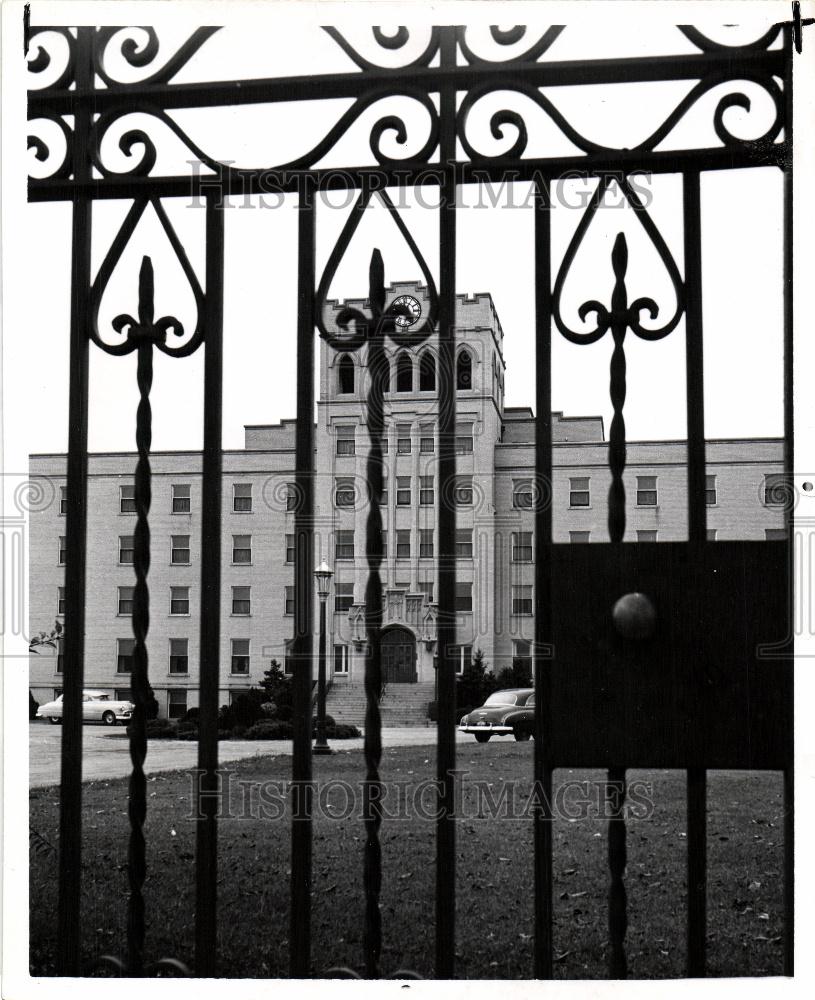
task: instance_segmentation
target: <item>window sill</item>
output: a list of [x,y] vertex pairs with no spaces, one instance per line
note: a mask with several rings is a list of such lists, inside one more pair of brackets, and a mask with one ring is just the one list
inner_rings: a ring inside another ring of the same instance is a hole
[[192,565],[191,561],[182,563],[178,562],[172,562],[168,565],[171,567],[188,567]]
[[233,618],[251,618],[252,616],[251,612],[247,613],[239,613],[231,612],[228,617]]
[[245,562],[234,562],[234,561],[230,563],[231,566],[246,567],[253,567],[253,561]]
[[167,677],[170,678],[189,678],[189,672],[183,673],[177,673],[179,672],[172,673],[168,672]]
[[190,612],[170,612],[168,616],[175,618],[187,618],[191,617]]

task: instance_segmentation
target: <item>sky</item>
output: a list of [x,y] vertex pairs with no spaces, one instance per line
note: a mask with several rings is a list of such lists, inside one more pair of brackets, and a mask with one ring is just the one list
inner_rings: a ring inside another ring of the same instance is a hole
[[[706,432],[711,437],[764,436],[781,434],[781,173],[776,169],[706,173],[702,182]],[[224,446],[242,448],[244,424],[271,423],[294,416],[297,258],[296,199],[234,199],[226,213],[224,348]],[[535,401],[533,220],[528,184],[510,190],[487,192],[472,185],[462,189],[458,215],[457,292],[491,292],[505,333],[506,405],[527,406]],[[71,209],[65,204],[27,204],[19,251],[37,277],[27,301],[22,353],[36,337],[35,363],[26,363],[25,396],[32,422],[29,435],[32,452],[63,451],[67,444],[67,387]],[[305,108],[288,105],[176,113],[179,121],[205,150],[247,166],[283,161],[311,147],[351,102],[343,99]],[[283,30],[260,37],[245,27],[230,27],[213,36],[176,81],[351,69],[348,59],[318,26],[289,18]],[[630,296],[651,295],[668,316],[676,303],[668,276],[633,212],[614,193],[598,214],[564,287],[564,311],[574,329],[581,329],[576,307],[589,298],[608,302],[613,284],[609,253],[617,232],[625,232],[630,246]],[[666,340],[652,343],[627,335],[628,393],[625,410],[629,439],[677,438],[685,435],[684,328],[682,323]],[[691,87],[669,82],[648,88],[631,84],[585,88],[550,88],[548,95],[581,132],[594,139],[632,144],[648,135]],[[194,303],[185,278],[158,223],[146,215],[107,288],[100,314],[103,331],[116,314],[136,312],[137,275],[142,255],[150,252],[155,264],[157,315],[176,315],[189,331],[195,326]],[[201,444],[203,354],[184,359],[157,358],[153,392],[154,450],[198,448]],[[110,357],[91,347],[91,451],[131,450],[137,398],[134,357]],[[570,415],[600,414],[610,421],[608,383],[610,336],[590,347],[572,345],[553,333],[553,407]],[[420,278],[419,268],[384,210],[372,204],[335,278],[330,295],[339,298],[365,296],[371,249],[382,249],[387,282]],[[547,55],[551,59],[690,51],[689,43],[672,27],[656,23],[651,34],[605,25],[587,31],[566,29]],[[324,162],[326,166],[369,162],[369,126],[385,113],[404,113],[409,139],[401,151],[386,133],[385,150],[405,156],[425,142],[426,113],[407,100],[392,99],[369,110]],[[652,214],[682,272],[681,179],[671,176],[642,179]],[[422,203],[408,190],[399,201],[401,212],[434,274],[438,274],[438,213],[427,190]],[[568,181],[560,187],[552,218],[554,260],[561,259],[595,181]],[[184,197],[164,203],[203,285],[203,209]],[[318,279],[350,208],[347,193],[337,192],[318,203]],[[711,116],[722,91],[715,91],[699,102],[661,148],[689,143],[716,144]],[[490,112],[506,105],[522,109],[525,100],[498,95],[474,110],[469,134],[476,147],[495,153],[515,138],[510,128],[503,145],[488,135]],[[94,206],[93,267],[98,268],[128,205],[105,201]],[[531,152],[569,152],[572,148],[538,107],[527,108]],[[726,121],[738,135],[761,135],[770,120],[766,100],[752,83],[742,87],[755,100],[751,113],[732,108]],[[168,133],[158,141],[159,167],[183,171],[190,154]],[[162,33],[170,52],[196,24],[176,16]],[[720,30],[717,37],[734,41],[762,33],[761,28]],[[347,35],[373,56],[369,32],[348,29]],[[493,56],[485,30],[475,26],[470,42]],[[111,165],[128,166],[111,135],[107,147]],[[382,61],[406,58],[408,53],[384,53]],[[427,38],[418,27],[415,52]]]

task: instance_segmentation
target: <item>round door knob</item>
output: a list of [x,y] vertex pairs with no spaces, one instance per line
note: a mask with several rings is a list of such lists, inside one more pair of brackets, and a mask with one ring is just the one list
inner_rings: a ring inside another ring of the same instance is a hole
[[619,634],[628,639],[642,640],[648,638],[653,634],[656,624],[656,613],[653,603],[644,593],[634,592],[625,595],[618,599],[612,610],[612,617],[614,625]]

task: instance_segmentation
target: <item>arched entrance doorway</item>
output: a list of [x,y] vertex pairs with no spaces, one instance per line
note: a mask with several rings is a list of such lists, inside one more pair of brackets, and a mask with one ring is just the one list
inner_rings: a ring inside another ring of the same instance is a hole
[[382,677],[384,683],[413,683],[417,682],[416,659],[416,641],[414,635],[407,629],[397,626],[383,631],[381,640],[382,662]]

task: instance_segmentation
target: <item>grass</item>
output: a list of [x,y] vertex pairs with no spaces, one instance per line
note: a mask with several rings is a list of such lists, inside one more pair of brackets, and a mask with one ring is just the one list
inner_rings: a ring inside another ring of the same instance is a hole
[[[461,821],[457,823],[457,975],[462,978],[532,978],[533,924],[531,821],[500,816],[478,818],[477,788],[490,789],[494,797],[513,778],[518,813],[531,793],[532,745],[501,742],[459,748],[458,767],[464,771]],[[782,959],[782,810],[780,777],[772,773],[711,773],[709,779],[708,850],[708,963],[711,976],[780,975]],[[254,783],[287,781],[292,759],[274,756],[230,764],[232,809],[241,817],[219,823],[219,976],[284,978],[288,971],[290,826],[286,818],[261,817],[244,790]],[[685,960],[685,777],[677,772],[630,772],[629,779],[651,782],[652,813],[627,822],[629,922],[626,944],[631,977],[682,977]],[[169,955],[193,965],[195,822],[190,818],[191,786],[189,775],[178,772],[148,778],[146,913],[148,962]],[[555,974],[561,978],[597,978],[606,976],[607,822],[597,815],[582,819],[555,821]],[[431,978],[434,931],[435,823],[415,817],[384,821],[382,828],[382,972],[410,969]],[[127,895],[127,781],[113,780],[84,785],[83,955],[88,964],[102,953],[124,956]],[[338,822],[323,815],[314,818],[312,951],[315,976],[336,965],[362,969],[363,912],[362,855],[364,833],[359,815]],[[55,975],[57,877],[55,857],[46,850],[31,849],[31,975]],[[384,749],[381,771],[384,781],[418,783],[435,776],[434,749],[412,748]],[[357,786],[365,772],[362,752],[342,749],[330,758],[314,758],[315,779],[322,782],[341,779]],[[30,826],[48,843],[57,843],[58,789],[48,788],[31,791]],[[598,780],[603,772],[558,772],[554,783]],[[343,806],[336,784],[327,804],[337,812]],[[572,784],[564,800],[573,807],[581,790]]]

